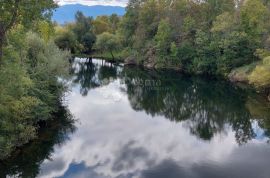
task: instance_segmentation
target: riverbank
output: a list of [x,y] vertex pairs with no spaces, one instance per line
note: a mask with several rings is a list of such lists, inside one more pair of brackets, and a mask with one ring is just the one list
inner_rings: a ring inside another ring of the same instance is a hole
[[[270,93],[268,88],[257,88],[249,82],[249,77],[259,63],[260,62],[254,62],[250,64],[242,66],[238,68],[233,69],[231,72],[225,75],[211,75],[209,76],[214,77],[220,79],[229,81],[234,84],[242,88],[252,88],[258,92],[256,93],[258,93],[265,96],[270,102]],[[92,55],[93,58],[101,58],[109,62],[124,63],[125,66],[132,66],[130,65],[136,66],[140,66],[148,69],[163,70],[173,70],[192,75],[203,75],[205,74],[195,73],[190,73],[181,69],[180,67],[156,67],[156,65],[150,64],[148,63],[140,64],[135,60],[137,59],[126,57],[124,59],[120,52],[117,56],[120,58],[114,59],[108,54],[110,53],[99,54],[101,53],[97,53]]]
[[[52,118],[46,121],[39,123],[39,128],[37,131],[37,136],[33,139],[27,143],[21,146],[16,148],[10,155],[10,156],[0,161],[0,177],[6,177],[6,175],[11,175],[16,174],[20,171],[24,172],[23,177],[32,177],[36,177],[38,173],[40,168],[38,164],[42,162],[47,158],[49,158],[54,150],[54,146],[64,144],[68,139],[68,135],[74,132],[76,129],[75,124],[74,126],[75,121],[67,108],[61,105],[60,105],[57,111]],[[33,173],[31,175],[25,176],[28,174],[22,170],[31,170]]]
[[[0,67],[0,119],[0,160],[10,156],[13,151],[29,142],[37,137],[37,133],[39,129],[39,123],[50,120],[57,111],[59,105],[62,101],[63,95],[67,90],[68,85],[64,81],[69,78],[69,63],[70,53],[59,49],[52,40],[47,43],[39,34],[31,32],[23,32],[24,38],[22,38],[25,42],[19,44],[22,46],[5,46],[3,51],[7,51],[3,57],[3,63]],[[8,37],[9,43],[14,44],[20,43],[13,36],[15,36],[21,33],[20,29],[14,29],[14,33],[10,33]],[[63,78],[60,82],[59,78]]]
[[112,51],[113,55],[109,52],[97,52],[97,51],[92,53],[89,55],[93,58],[96,58],[105,59],[106,61],[119,63],[123,63],[126,61],[123,59],[127,58],[128,54],[127,56],[126,52],[122,51]]

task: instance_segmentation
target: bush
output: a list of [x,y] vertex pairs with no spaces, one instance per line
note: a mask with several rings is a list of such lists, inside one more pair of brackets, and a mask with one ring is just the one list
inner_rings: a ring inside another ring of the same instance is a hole
[[60,49],[64,50],[68,50],[72,53],[74,54],[80,51],[80,48],[78,43],[76,39],[76,35],[73,32],[66,29],[62,29],[56,33],[55,42],[55,43]]
[[261,89],[269,88],[270,86],[270,56],[265,58],[264,58],[262,63],[257,66],[254,70],[249,77],[249,79],[250,83],[254,85],[256,88]]
[[10,154],[11,151],[16,147],[23,145],[36,136],[37,127],[37,123],[42,120],[46,120],[50,118],[57,108],[65,87],[64,83],[59,83],[58,78],[67,76],[68,72],[68,62],[69,52],[60,50],[51,40],[47,42],[36,34],[31,32],[30,33],[24,34],[25,38],[20,40],[25,42],[21,44],[13,33],[9,34],[9,44],[5,49],[6,52],[4,58],[5,63],[1,66],[0,73],[0,132],[0,159],[2,159]]
[[117,35],[112,34],[107,32],[105,32],[100,35],[99,34],[97,38],[96,45],[95,43],[97,49],[102,51],[106,51],[110,52],[113,59],[115,58],[113,52],[114,51],[119,49],[120,42],[118,41],[120,41]]

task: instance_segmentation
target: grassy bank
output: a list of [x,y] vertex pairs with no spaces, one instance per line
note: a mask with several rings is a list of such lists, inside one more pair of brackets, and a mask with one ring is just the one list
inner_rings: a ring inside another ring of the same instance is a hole
[[255,62],[248,65],[245,65],[241,67],[235,69],[231,71],[229,75],[228,76],[229,80],[233,82],[236,82],[249,83],[249,77],[254,69],[255,69],[258,64],[258,62]]

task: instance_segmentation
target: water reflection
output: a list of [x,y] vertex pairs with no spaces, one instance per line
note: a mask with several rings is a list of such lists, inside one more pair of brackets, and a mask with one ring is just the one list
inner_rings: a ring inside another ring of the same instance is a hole
[[87,96],[89,90],[92,89],[108,84],[110,81],[108,80],[116,79],[117,77],[117,67],[113,65],[110,63],[108,63],[103,60],[95,61],[95,63],[92,62],[92,60],[76,59],[73,64],[71,68],[71,73],[73,77],[73,83],[81,85],[80,86],[80,92],[83,96]]
[[[127,87],[127,94],[130,102],[133,109],[139,111],[144,111],[154,117],[157,116],[162,116],[173,121],[186,121],[185,126],[189,128],[190,132],[195,135],[204,140],[211,140],[215,134],[223,132],[225,133],[228,125],[232,127],[235,132],[236,141],[240,144],[246,143],[256,136],[252,127],[254,120],[259,118],[253,116],[244,103],[251,102],[252,96],[240,89],[235,88],[226,82],[220,82],[213,80],[206,80],[196,77],[189,77],[175,74],[174,72],[164,72],[146,71],[136,68],[123,69],[123,75],[122,79]],[[264,109],[267,114],[263,116],[266,120],[269,119],[269,108],[265,102]],[[158,87],[156,83],[150,81],[160,81]],[[138,83],[133,81],[143,81]],[[260,102],[264,102],[261,98]],[[261,103],[257,103],[260,107]],[[269,132],[267,128],[266,132]]]
[[79,177],[104,178],[157,178],[161,177],[176,178],[237,178],[241,177],[250,178],[260,178],[269,177],[270,173],[268,167],[270,163],[270,148],[268,144],[270,129],[270,123],[269,104],[262,98],[250,91],[237,88],[228,83],[195,77],[190,77],[168,71],[150,71],[138,68],[125,68],[98,60],[86,64],[83,59],[76,59],[73,66],[73,84],[71,92],[67,98],[70,111],[79,120],[76,124],[77,130],[74,134],[70,135],[70,140],[60,146],[54,146],[49,159],[35,161],[35,164],[40,165],[38,177],[47,178],[56,177],[75,178]]
[[100,82],[99,84],[97,77],[96,79],[97,65],[94,64],[90,62],[83,63],[75,62],[72,68],[72,73],[74,77],[73,82],[79,84],[81,87],[80,91],[83,96],[85,96],[88,94],[88,90],[91,88],[96,88],[100,86]]
[[66,108],[61,107],[58,112],[55,116],[57,119],[48,122],[45,127],[42,128],[39,133],[37,139],[26,145],[22,148],[14,152],[11,157],[6,160],[0,162],[0,177],[7,177],[9,176],[14,177],[18,177],[29,178],[38,176],[40,169],[41,163],[46,159],[51,159],[51,155],[54,151],[54,148],[63,146],[65,142],[69,139],[69,134],[74,132],[76,129],[74,125],[74,121],[72,117]]

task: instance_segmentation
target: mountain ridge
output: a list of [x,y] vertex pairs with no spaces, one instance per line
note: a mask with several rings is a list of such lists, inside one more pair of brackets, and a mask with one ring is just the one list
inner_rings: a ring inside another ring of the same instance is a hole
[[58,22],[56,23],[62,24],[70,22],[73,22],[75,19],[75,15],[77,11],[81,11],[85,16],[91,16],[95,18],[96,17],[102,15],[110,15],[115,13],[116,14],[120,16],[124,15],[125,13],[125,7],[117,6],[106,6],[100,5],[90,6],[78,4],[69,4],[71,5],[66,5],[60,6],[56,9],[54,13],[53,12],[52,20]]

